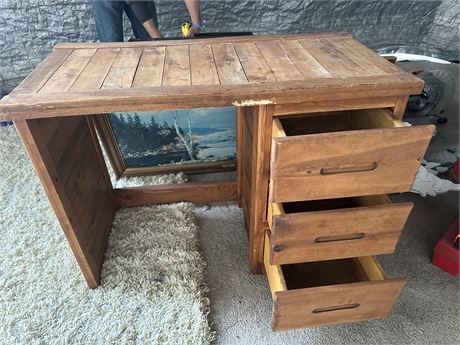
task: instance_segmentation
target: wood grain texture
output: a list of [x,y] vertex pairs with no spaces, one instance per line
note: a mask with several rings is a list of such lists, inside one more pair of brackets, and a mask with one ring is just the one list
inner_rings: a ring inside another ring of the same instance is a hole
[[138,48],[129,49],[125,48],[121,48],[108,73],[102,85],[102,89],[115,89],[130,88],[133,82],[134,76],[136,72],[142,52],[142,49]]
[[105,49],[97,50],[70,89],[71,91],[97,90],[101,87],[111,67],[119,52],[119,49],[115,48],[111,49]]
[[275,41],[260,41],[262,42],[257,42],[257,46],[260,52],[264,57],[272,72],[275,76],[278,81],[300,80],[304,80],[304,77],[297,68],[295,64],[291,60],[284,50],[281,49],[279,42]]
[[234,44],[237,54],[242,65],[247,78],[249,82],[272,82],[276,81],[276,78],[272,72],[264,57],[259,50],[256,43],[251,42],[247,43],[236,43]]
[[220,84],[219,78],[215,64],[213,53],[210,45],[193,45],[189,47],[190,51],[191,77],[192,85],[215,85]]
[[379,204],[371,206],[308,212],[285,213],[272,215],[271,224],[270,264],[284,264],[317,261],[390,253],[394,251],[402,230],[413,205],[412,203],[403,203],[399,204]]
[[213,44],[212,49],[215,60],[216,66],[219,76],[219,78],[222,84],[243,84],[247,83],[247,79],[240,62],[235,50],[233,44],[229,43],[223,43],[221,44]]
[[[0,119],[22,119],[49,116],[85,115],[118,111],[145,111],[239,105],[284,104],[337,101],[372,98],[404,97],[421,91],[423,83],[420,79],[399,69],[346,34],[327,34],[238,37],[219,39],[93,44],[61,45],[21,86],[17,91],[0,101]],[[44,89],[36,95],[36,87]],[[113,53],[118,50],[118,54],[113,61]]]
[[[404,279],[389,279],[391,280],[359,282],[348,284],[326,286],[286,291],[276,292],[274,301],[272,323],[273,330],[277,331],[308,327],[330,325],[385,318],[390,313],[401,290],[405,283]],[[339,310],[343,306],[354,306],[358,307]]]
[[272,127],[272,138],[285,137],[286,137],[286,133],[280,120],[279,117],[275,117],[273,120]]
[[[269,255],[264,255],[264,262],[273,298],[272,328],[276,331],[353,322],[384,318],[390,313],[401,290],[405,283],[404,279],[385,279],[383,272],[375,257],[364,257],[347,261],[342,260],[334,262],[330,261],[315,263],[316,269],[308,271],[306,264],[283,266],[269,264]],[[295,275],[287,276],[288,270]],[[317,276],[312,276],[314,271],[318,272]],[[347,272],[352,268],[352,272]]]
[[[98,151],[98,145],[85,117],[73,117],[23,121],[17,121],[16,125],[30,158],[46,192],[52,206],[70,245],[89,287],[96,288],[100,279],[100,272],[108,235],[110,231],[115,209],[112,196],[112,188]],[[60,141],[59,149],[49,147],[53,140],[48,137],[57,133],[47,127],[54,128],[59,127],[59,132],[67,133],[66,138]]]
[[136,88],[145,87],[159,87],[162,85],[163,73],[165,58],[165,47],[153,47],[151,48],[147,48],[143,50],[132,86]]
[[206,163],[194,163],[186,164],[186,166],[181,166],[180,164],[172,166],[169,165],[165,166],[152,166],[132,168],[133,167],[126,168],[122,173],[122,177],[143,176],[153,175],[162,173],[181,172],[193,174],[194,173],[202,173],[200,174],[228,171],[232,171],[236,170],[236,164],[235,160],[225,160],[221,161],[218,161]]
[[307,83],[303,81],[295,81],[259,84],[252,83],[233,85],[214,85],[211,90],[209,86],[178,87],[111,89],[104,89],[97,92],[92,91],[64,93],[60,94],[58,98],[54,95],[26,95],[8,96],[0,101],[0,119],[20,119],[102,113],[124,111],[145,111],[230,106],[234,105],[281,104],[299,103],[313,101],[331,101],[353,99],[367,97],[396,96],[419,93],[422,87],[423,83],[416,78],[416,83],[411,77],[402,75],[396,80],[392,77],[379,77],[377,82],[374,77],[367,77],[338,79],[334,78],[312,79]]
[[305,113],[309,113],[333,111],[348,110],[367,109],[386,108],[395,107],[398,99],[397,97],[373,97],[375,98],[367,97],[369,98],[349,99],[344,100],[324,101],[308,102],[288,104],[280,104],[275,105],[275,115],[279,116],[282,115],[288,115]]
[[262,273],[263,269],[263,256],[264,234],[268,227],[266,221],[269,167],[269,159],[271,128],[271,120],[273,112],[273,106],[256,106],[252,107],[242,107],[242,130],[243,136],[242,141],[243,163],[241,166],[241,200],[246,228],[248,232],[249,242],[249,259],[251,272],[256,273]]
[[70,49],[62,49],[60,50],[54,51],[43,60],[34,70],[34,72],[27,76],[9,95],[22,94],[33,94],[39,91],[40,89],[64,62],[74,50]]
[[353,68],[349,68],[347,65],[348,61],[333,48],[330,47],[327,43],[322,40],[298,40],[299,44],[317,61],[334,77],[341,78],[350,77],[359,75],[359,72],[357,70],[357,66],[353,66]]
[[[334,198],[341,197],[409,191],[419,167],[419,161],[424,154],[431,138],[434,129],[431,125],[410,127],[369,129],[302,135],[289,136],[282,138],[273,138],[271,166],[270,201],[275,202],[280,202]],[[375,127],[381,126],[383,122],[380,116],[366,117],[370,122],[380,118],[382,123],[376,122]],[[313,124],[310,119],[309,128]],[[388,120],[389,125],[393,121]]]
[[215,202],[232,201],[236,201],[237,195],[236,182],[195,182],[173,185],[149,186],[143,187],[121,188],[114,189],[114,197],[118,208],[139,206],[152,204],[171,203],[183,201],[187,201],[199,204],[203,204]]
[[365,56],[368,60],[381,69],[387,73],[397,73],[401,71],[395,64],[384,58],[375,53],[375,52],[358,41],[354,39],[345,38],[342,42],[342,44],[349,47],[350,49],[360,53],[360,54]]
[[164,69],[163,74],[163,86],[180,86],[191,85],[190,61],[189,46],[167,46],[166,49],[166,53]]
[[69,90],[93,56],[97,50],[92,49],[88,50],[74,50],[38,92],[42,94],[59,93]]
[[331,77],[331,74],[309,53],[302,47],[298,41],[293,40],[280,41],[280,46],[286,53],[290,59],[305,78],[326,77]]
[[375,109],[371,110],[362,110],[347,112],[349,117],[349,121],[353,129],[361,129],[384,128],[394,128],[407,127],[400,121],[394,119],[392,112],[388,109]]
[[407,104],[409,97],[410,96],[402,96],[398,97],[395,105],[393,108],[393,116],[395,119],[402,120]]
[[253,154],[254,137],[253,137],[255,122],[255,112],[253,107],[238,107],[237,114],[241,113],[240,118],[242,122],[241,126],[242,132],[239,136],[241,139],[241,148],[243,160],[241,165],[238,169],[238,174],[241,179],[241,202],[247,231],[249,232],[249,225],[253,216],[251,200],[253,196],[251,183]]
[[272,123],[272,119],[274,107],[271,105],[265,106],[252,107],[254,121],[253,134],[250,184],[251,188],[250,204],[251,215],[249,227],[249,254],[250,268],[252,273],[262,273],[263,261],[263,254],[264,234],[266,226],[267,205],[269,176],[270,172],[270,154]]
[[363,280],[369,280],[373,281],[386,279],[386,275],[378,261],[375,256],[367,256],[361,257],[353,258],[355,273]]
[[340,47],[337,49],[343,57],[349,61],[348,64],[352,63],[357,65],[360,67],[359,74],[374,75],[383,75],[387,73],[372,61],[369,57],[364,54],[362,54],[361,50],[357,49],[346,44],[346,40],[337,39],[333,38],[328,38],[323,41],[328,43],[330,47]]
[[[58,163],[58,162],[66,160],[69,153],[63,150],[63,143],[67,143],[72,135],[78,135],[79,132],[85,131],[86,127],[86,123],[80,117],[68,118],[65,122],[65,127],[63,128],[61,121],[48,121],[48,119],[36,119],[37,126],[40,126],[42,135],[47,145],[49,153],[53,158],[54,162]],[[71,145],[67,145],[67,149],[70,150],[74,149]],[[81,137],[82,142],[87,138]],[[85,134],[89,136],[89,132]]]

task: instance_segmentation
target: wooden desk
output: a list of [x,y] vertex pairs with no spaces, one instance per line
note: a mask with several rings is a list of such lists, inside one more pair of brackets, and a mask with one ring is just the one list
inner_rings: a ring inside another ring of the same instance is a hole
[[[1,119],[14,121],[89,287],[97,287],[108,236],[115,211],[121,207],[178,201],[207,202],[235,200],[243,207],[249,238],[249,262],[252,273],[263,273],[265,244],[265,264],[274,298],[274,329],[283,329],[380,317],[389,312],[402,284],[398,282],[360,286],[357,296],[368,296],[371,285],[382,291],[386,307],[349,317],[340,313],[354,313],[359,303],[345,303],[346,297],[333,303],[352,305],[334,312],[341,317],[307,319],[292,312],[293,304],[298,304],[309,295],[308,289],[289,291],[281,264],[308,261],[303,247],[295,249],[292,241],[305,236],[301,231],[295,236],[295,228],[307,224],[321,228],[327,225],[316,212],[314,218],[284,214],[283,202],[350,197],[408,190],[430,138],[433,127],[404,128],[400,121],[409,95],[421,92],[422,80],[402,71],[345,33],[320,33],[307,35],[257,36],[171,41],[95,44],[91,43],[61,44],[9,95],[0,102]],[[170,186],[112,189],[92,121],[93,115],[118,111],[143,111],[228,106],[237,106],[237,182],[198,183]],[[389,210],[375,207],[373,201],[366,207],[353,210],[353,216],[364,221],[370,217],[382,220],[379,224],[371,222],[369,226],[397,227],[404,223],[411,205],[392,209],[399,217],[392,223]],[[300,123],[289,124],[289,118],[306,119],[307,127],[314,123],[339,124],[346,115],[350,122],[350,131],[337,133],[335,128],[311,133],[311,128],[291,138],[291,128],[306,128]],[[362,276],[379,279],[381,274],[373,259],[358,260]],[[391,252],[398,239],[374,244],[372,252]],[[347,257],[362,255],[359,247],[329,247],[332,252],[345,252]],[[342,209],[326,215],[351,223]],[[327,300],[335,289],[329,291],[317,290],[316,296]],[[330,259],[329,250],[317,253],[315,261]],[[322,316],[330,314],[327,303],[314,312]],[[270,244],[270,236],[287,241],[288,245]],[[326,236],[326,243],[352,239],[334,237]],[[339,290],[356,291],[346,284]],[[376,109],[376,113],[366,113],[366,109]],[[292,238],[282,237],[293,232]],[[356,238],[365,233],[361,229]]]

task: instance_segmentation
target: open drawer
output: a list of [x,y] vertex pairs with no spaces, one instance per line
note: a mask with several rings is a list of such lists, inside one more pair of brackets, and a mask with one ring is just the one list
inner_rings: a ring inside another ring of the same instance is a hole
[[390,110],[380,109],[296,115],[278,117],[273,120],[273,132],[270,174],[270,202],[282,202],[337,198],[362,195],[370,195],[409,191],[419,167],[419,161],[424,154],[434,131],[433,125],[406,127],[401,121],[393,120]]
[[269,204],[267,221],[269,222],[271,243],[268,249],[269,260],[270,264],[285,264],[326,260],[390,253],[394,251],[407,218],[413,206],[411,202],[392,204],[387,195],[378,195],[333,199]]
[[[367,320],[384,318],[390,313],[402,287],[405,283],[404,279],[386,279],[382,268],[373,256],[317,262],[276,266],[268,263],[268,255],[264,255],[265,268],[273,298],[272,329],[277,330],[285,330],[306,327],[344,323]],[[266,234],[266,248],[269,244],[269,236]]]

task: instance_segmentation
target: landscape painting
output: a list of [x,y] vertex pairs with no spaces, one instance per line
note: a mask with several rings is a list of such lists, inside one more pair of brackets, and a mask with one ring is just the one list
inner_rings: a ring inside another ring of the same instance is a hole
[[113,131],[116,142],[127,169],[136,168],[155,167],[173,165],[191,165],[227,161],[234,161],[236,157],[236,110],[233,106],[223,108],[215,108],[161,111],[149,112],[120,112],[109,114],[108,118]]

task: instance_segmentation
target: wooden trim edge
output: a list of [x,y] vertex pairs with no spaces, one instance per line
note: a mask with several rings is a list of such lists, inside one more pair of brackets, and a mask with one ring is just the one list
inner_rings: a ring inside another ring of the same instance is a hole
[[111,166],[116,178],[119,179],[122,174],[126,171],[126,167],[124,163],[122,155],[115,138],[114,133],[109,120],[107,114],[101,114],[99,115],[90,116],[90,117],[97,132],[107,155]]
[[236,201],[237,197],[237,189],[236,182],[230,181],[221,181],[217,182],[195,182],[173,185],[148,186],[125,188],[118,188],[114,189],[114,197],[117,208],[132,207],[154,204],[160,204],[180,202],[184,201],[199,204],[213,203],[231,201]]
[[311,33],[279,35],[256,35],[236,36],[205,38],[185,39],[155,40],[147,41],[125,42],[95,42],[78,42],[70,43],[72,42],[58,43],[52,50],[69,49],[91,49],[110,48],[117,47],[115,48],[147,47],[180,45],[207,44],[215,44],[232,42],[261,41],[272,40],[277,39],[281,40],[304,39],[335,38],[351,38],[355,36],[347,32],[321,32],[317,33],[313,32]]

